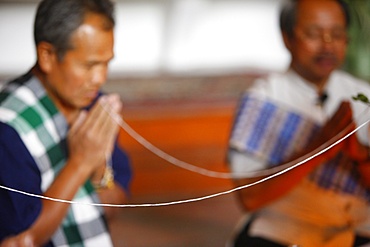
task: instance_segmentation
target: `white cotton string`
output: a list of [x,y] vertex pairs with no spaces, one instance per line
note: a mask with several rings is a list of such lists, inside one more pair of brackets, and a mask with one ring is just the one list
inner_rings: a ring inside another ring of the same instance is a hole
[[[1,185],[0,188],[6,190],[32,197],[63,203],[107,207],[133,208],[136,207],[152,207],[167,206],[187,203],[200,201],[232,193],[236,191],[256,185],[283,174],[322,154],[331,148],[340,143],[366,125],[370,120],[370,118],[352,131],[329,146],[297,163],[289,166],[271,175],[257,181],[222,192],[220,192],[205,196],[191,199],[168,202],[156,203],[132,204],[112,204],[90,203],[59,199],[31,193]],[[216,175],[222,178],[232,178],[234,174],[226,173],[221,173],[207,170],[181,161],[167,154],[154,146],[137,133],[119,116],[108,111],[118,124],[132,135],[134,138],[151,151],[158,155],[175,164],[180,163],[182,168],[200,173],[206,175]],[[287,165],[292,163],[290,161]]]
[[[210,177],[223,179],[242,178],[250,178],[270,175],[283,170],[295,164],[302,164],[313,158],[318,156],[325,152],[349,136],[350,135],[346,135],[345,138],[342,138],[330,145],[327,145],[338,138],[341,134],[346,132],[348,130],[349,126],[332,138],[311,152],[302,157],[279,166],[256,171],[241,173],[242,172],[235,173],[221,172],[213,171],[193,165],[178,159],[170,155],[155,146],[139,134],[126,123],[123,118],[112,112],[108,109],[104,108],[111,116],[116,122],[122,128],[134,139],[147,149],[159,157],[178,167],[206,176]],[[353,133],[362,127],[370,121],[370,119],[364,123],[359,126]],[[370,108],[366,108],[365,112]],[[303,159],[303,161],[298,161]]]
[[[182,200],[169,202],[155,203],[133,204],[110,204],[94,203],[80,202],[60,199],[34,194],[0,185],[0,188],[10,191],[22,194],[28,196],[56,202],[72,204],[86,205],[104,207],[128,208],[141,207],[152,207],[167,206],[187,203],[200,201],[232,193],[238,190],[252,186],[265,181],[270,178],[267,178],[260,180],[253,183],[241,186],[230,190],[209,195],[197,198]],[[272,175],[275,176],[276,174]]]
[[92,203],[80,202],[60,199],[39,195],[34,194],[0,185],[0,188],[10,191],[33,197],[62,203],[75,204],[105,207],[133,208],[138,207],[152,207],[167,206],[187,203],[200,201],[232,193],[236,191],[256,185],[283,174],[295,168],[312,159],[336,145],[338,144],[353,134],[361,128],[370,121],[370,119],[352,131],[328,147],[312,156],[294,165],[287,167],[287,168],[269,176],[252,183],[237,187],[226,191],[220,192],[205,196],[196,198],[176,201],[169,202],[155,203],[133,204],[112,204]]

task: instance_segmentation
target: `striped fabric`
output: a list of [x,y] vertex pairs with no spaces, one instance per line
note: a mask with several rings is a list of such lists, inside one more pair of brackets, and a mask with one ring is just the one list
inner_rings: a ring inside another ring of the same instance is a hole
[[[33,157],[41,173],[42,180],[41,189],[45,192],[64,165],[66,160],[66,146],[67,124],[64,117],[60,113],[47,95],[44,89],[39,81],[29,73],[23,77],[8,84],[4,87],[0,93],[0,121],[8,124],[18,131],[21,138]],[[103,214],[104,209],[86,205],[72,204],[61,226],[54,235],[52,239],[54,246],[112,246],[112,244]],[[98,203],[99,200],[90,182],[88,180],[85,185],[80,188],[75,196],[74,201],[85,203]]]
[[361,180],[360,175],[356,167],[356,162],[350,161],[348,157],[340,153],[335,159],[328,161],[325,165],[317,167],[317,168],[314,172],[310,174],[310,179],[323,188],[337,192],[342,192],[354,195],[363,198],[368,201],[370,200],[370,191],[366,189],[366,187],[361,185]]
[[[247,93],[242,99],[240,105],[239,110],[236,116],[230,139],[230,147],[238,151],[252,156],[260,160],[267,168],[276,166],[281,164],[293,154],[298,151],[304,148],[318,131],[320,126],[311,119],[301,114],[291,110],[273,101],[263,98],[257,94]],[[347,193],[362,197],[368,200],[370,195],[368,191],[361,184],[358,172],[354,167],[356,164],[348,159],[345,155],[340,154],[332,160],[320,166],[310,174],[309,178],[323,188],[334,191]]]
[[237,114],[230,140],[230,146],[242,152],[248,153],[258,158],[270,166],[276,166],[285,160],[295,152],[302,149],[311,139],[314,133],[318,131],[319,127],[315,122],[295,112],[283,108],[279,106],[274,102],[262,99],[256,95],[246,94],[242,99],[238,114]]

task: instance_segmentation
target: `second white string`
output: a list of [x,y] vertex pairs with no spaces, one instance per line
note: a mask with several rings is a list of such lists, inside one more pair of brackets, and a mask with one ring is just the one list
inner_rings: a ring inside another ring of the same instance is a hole
[[[252,183],[237,187],[226,191],[191,199],[168,202],[156,203],[130,204],[112,204],[90,203],[86,203],[55,198],[35,194],[0,185],[0,188],[3,189],[28,196],[34,197],[47,200],[64,203],[85,205],[105,207],[118,207],[122,208],[135,207],[153,207],[174,205],[195,202],[212,198],[232,193],[236,191],[256,185],[278,176],[291,170],[320,155],[346,139],[370,122],[370,119],[363,123],[346,135],[320,151],[293,165],[291,165],[269,176]],[[188,163],[181,161],[157,148],[146,140],[136,132],[119,116],[108,111],[121,127],[135,139],[145,147],[159,156],[172,163],[185,169],[200,173],[204,175],[223,178],[232,178],[234,174],[216,172],[197,167]]]
[[[331,143],[338,138],[338,136],[347,131],[348,127],[326,142],[311,152],[302,157],[279,166],[261,170],[251,172],[243,173],[232,173],[212,171],[207,169],[196,166],[178,159],[156,147],[130,127],[130,125],[125,122],[122,117],[110,112],[109,109],[104,108],[111,116],[115,120],[117,124],[125,130],[129,135],[143,146],[148,150],[165,160],[174,165],[179,167],[205,176],[224,179],[241,178],[251,178],[261,176],[268,176],[277,172],[282,171],[296,164],[301,164],[311,159],[311,157],[315,157],[325,152],[329,149],[335,145],[328,145],[328,143]],[[368,120],[355,129],[357,130],[359,129],[369,122],[370,120]],[[369,110],[368,107],[365,111]],[[343,138],[339,140],[344,140]]]
[[136,207],[152,207],[167,206],[187,203],[200,201],[224,195],[232,193],[239,190],[253,186],[266,181],[287,172],[304,163],[312,159],[333,147],[341,142],[356,132],[361,128],[367,124],[370,120],[368,120],[346,135],[342,138],[338,140],[331,145],[312,156],[300,162],[285,169],[265,178],[258,180],[258,181],[241,186],[225,191],[201,197],[191,199],[175,201],[170,202],[154,203],[132,204],[108,204],[90,203],[86,203],[74,201],[60,199],[38,195],[18,190],[1,185],[0,184],[0,188],[29,196],[52,201],[64,203],[85,205],[105,207],[133,208]]

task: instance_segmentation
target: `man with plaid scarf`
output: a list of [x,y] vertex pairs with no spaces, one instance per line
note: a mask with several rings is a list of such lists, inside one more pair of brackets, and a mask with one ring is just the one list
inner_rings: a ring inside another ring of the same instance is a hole
[[77,202],[73,204],[51,201],[0,189],[0,246],[113,246],[107,226],[106,218],[110,216],[114,209],[90,206],[91,203],[123,203],[131,177],[131,173],[127,156],[116,144],[118,126],[112,116],[120,113],[121,105],[118,95],[101,95],[100,89],[106,80],[108,64],[113,57],[113,30],[114,26],[113,5],[109,0],[44,0],[39,5],[35,20],[34,33],[37,55],[37,61],[34,67],[26,74],[7,83],[0,91],[0,185],[37,195]]

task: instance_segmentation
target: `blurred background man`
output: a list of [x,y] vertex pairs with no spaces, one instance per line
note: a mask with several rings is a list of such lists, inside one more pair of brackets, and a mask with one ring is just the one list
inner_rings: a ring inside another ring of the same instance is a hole
[[[347,29],[349,25],[349,13],[345,3],[338,0],[293,0],[285,2],[281,10],[280,26],[285,45],[291,54],[290,68],[284,74],[274,74],[258,80],[243,96],[230,140],[229,160],[231,169],[242,177],[245,172],[261,170],[277,166],[289,161],[293,161],[333,142],[332,138],[340,138],[361,123],[359,116],[363,116],[367,105],[352,100],[352,96],[362,93],[370,96],[370,88],[367,83],[338,70],[344,61],[348,42]],[[355,229],[366,221],[369,196],[368,141],[367,129],[364,128],[344,142],[319,156],[277,177],[255,186],[239,191],[240,200],[246,212],[251,213],[249,221],[245,223],[235,240],[235,246],[283,246],[295,244],[301,246],[357,246],[370,240],[356,235]],[[235,179],[237,186],[255,181],[261,177]]]

